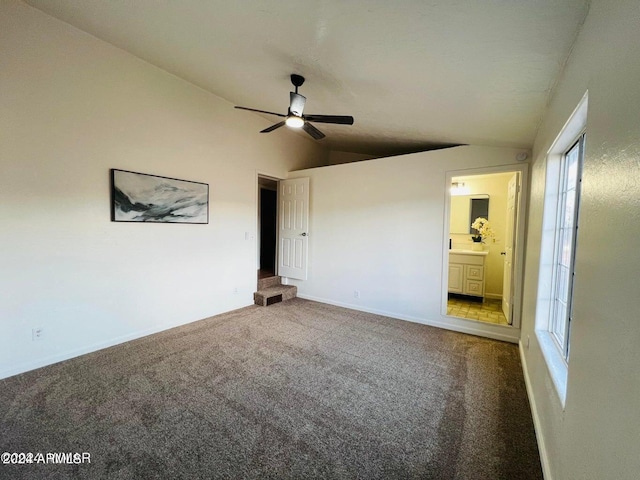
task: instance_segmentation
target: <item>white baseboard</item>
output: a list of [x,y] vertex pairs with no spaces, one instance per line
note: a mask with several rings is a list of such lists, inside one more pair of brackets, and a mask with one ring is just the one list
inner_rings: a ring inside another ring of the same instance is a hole
[[519,347],[520,357],[522,366],[526,389],[531,409],[535,432],[540,456],[544,480],[553,480],[549,463],[549,459],[542,432],[540,419],[528,372],[527,362],[523,347],[522,341],[519,341]]
[[[203,319],[201,319],[177,323],[163,324],[110,339],[103,342],[98,342],[90,345],[38,359],[32,362],[25,362],[0,371],[0,380],[6,378],[40,368],[57,363],[100,350],[150,335],[198,321]],[[254,303],[249,304],[237,307],[239,309]],[[221,312],[210,315],[213,316],[226,312]]]
[[297,297],[305,299],[350,309],[379,315],[401,320],[413,322],[459,332],[493,339],[517,344],[519,340],[519,334],[520,330],[512,327],[499,327],[513,329],[513,332],[502,333],[482,328],[483,325],[492,328],[491,324],[484,324],[469,320],[470,325],[458,325],[449,323],[439,320],[433,320],[406,315],[394,312],[384,311],[347,303],[330,300],[301,293],[298,293]]
[[176,327],[185,324],[178,324],[174,325],[167,325],[159,326],[114,338],[104,342],[95,343],[88,346],[45,357],[32,362],[23,363],[12,367],[6,370],[0,371],[0,379],[23,373],[67,360],[86,354],[133,340]]
[[502,299],[502,295],[500,294],[486,293],[485,291],[485,297],[491,299],[497,299],[501,300]]

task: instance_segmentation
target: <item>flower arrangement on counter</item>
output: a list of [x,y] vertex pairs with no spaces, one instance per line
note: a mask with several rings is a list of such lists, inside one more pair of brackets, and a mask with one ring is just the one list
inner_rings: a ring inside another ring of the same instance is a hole
[[470,238],[475,242],[480,242],[485,243],[486,239],[495,237],[495,233],[491,227],[489,221],[485,218],[479,217],[474,220],[470,227],[478,232]]

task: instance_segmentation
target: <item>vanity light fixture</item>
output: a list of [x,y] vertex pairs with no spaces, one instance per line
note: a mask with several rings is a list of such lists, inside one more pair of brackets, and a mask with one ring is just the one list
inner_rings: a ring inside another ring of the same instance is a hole
[[465,186],[465,182],[452,182],[450,192],[452,196],[461,195],[465,195],[469,193],[469,188]]

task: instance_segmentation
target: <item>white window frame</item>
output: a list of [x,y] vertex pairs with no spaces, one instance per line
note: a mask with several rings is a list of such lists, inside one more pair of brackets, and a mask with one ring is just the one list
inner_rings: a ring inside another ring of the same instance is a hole
[[[565,156],[579,141],[581,150],[578,154],[583,155],[588,103],[588,94],[585,94],[547,153],[546,164],[546,176],[539,278],[535,326],[537,339],[563,409],[566,402],[568,368],[568,361],[570,349],[570,322],[572,305],[576,232],[579,204],[579,182],[570,241],[571,251],[569,266],[570,280],[566,296],[567,304],[567,322],[563,325],[564,335],[559,335],[556,327],[560,324],[552,312],[556,311],[556,294],[560,284],[557,280],[557,265],[559,260],[561,244],[557,234],[561,217],[564,212],[563,187],[565,180],[563,176],[563,167],[565,163]],[[578,169],[578,180],[581,175],[581,168]]]
[[[578,225],[578,215],[580,196],[580,188],[585,136],[584,131],[572,146],[562,156],[560,162],[560,179],[558,189],[558,195],[555,235],[552,287],[552,299],[550,303],[549,320],[549,331],[567,364],[569,360],[570,330],[572,318],[572,302],[575,271],[576,233]],[[575,183],[569,184],[569,155],[575,152],[575,163],[576,161]],[[567,219],[567,201],[572,194],[574,203],[571,219]],[[566,278],[561,280],[561,274],[564,270]],[[561,316],[558,312],[560,308],[563,312]]]

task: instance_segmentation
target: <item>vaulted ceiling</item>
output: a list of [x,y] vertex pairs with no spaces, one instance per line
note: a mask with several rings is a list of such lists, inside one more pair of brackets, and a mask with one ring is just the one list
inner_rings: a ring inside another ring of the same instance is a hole
[[[354,115],[354,126],[317,124],[327,137],[320,142],[329,149],[378,155],[403,153],[456,144],[530,147],[552,90],[588,10],[588,0],[537,0],[533,1],[479,0],[275,0],[146,0],[124,1],[84,0],[29,0],[25,2],[217,95],[233,104],[286,113],[292,87],[289,77],[292,72],[307,77],[299,92],[307,97],[305,113]],[[301,132],[282,128],[268,135],[305,135]],[[265,115],[265,128],[279,119]],[[261,115],[235,109],[236,115]]]

